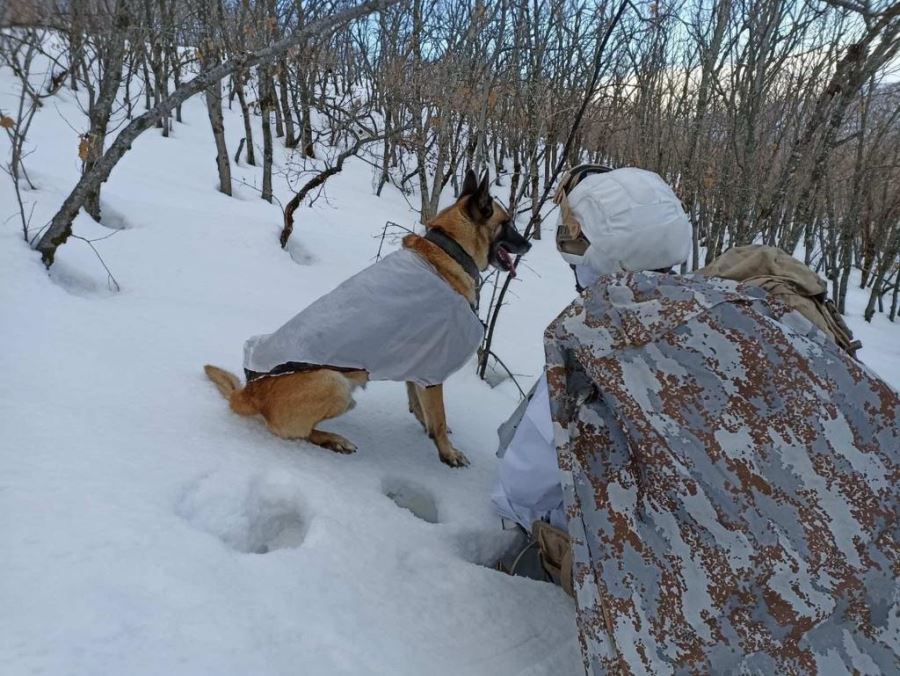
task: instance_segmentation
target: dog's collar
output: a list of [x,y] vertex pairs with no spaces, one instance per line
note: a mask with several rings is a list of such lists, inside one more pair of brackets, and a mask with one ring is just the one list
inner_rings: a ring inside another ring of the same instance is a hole
[[480,281],[480,272],[478,267],[472,257],[464,250],[460,244],[442,230],[435,228],[430,228],[425,235],[425,239],[431,242],[439,247],[460,265],[473,280],[477,286]]

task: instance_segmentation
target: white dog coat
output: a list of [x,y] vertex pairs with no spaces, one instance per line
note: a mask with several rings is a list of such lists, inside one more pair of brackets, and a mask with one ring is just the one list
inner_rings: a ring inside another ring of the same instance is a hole
[[412,381],[422,386],[438,385],[464,365],[476,351],[483,337],[484,327],[466,299],[449,285],[428,262],[410,250],[400,249],[348,279],[332,291],[314,302],[273,333],[251,337],[244,346],[244,368],[264,374],[288,362],[365,370],[372,380]]

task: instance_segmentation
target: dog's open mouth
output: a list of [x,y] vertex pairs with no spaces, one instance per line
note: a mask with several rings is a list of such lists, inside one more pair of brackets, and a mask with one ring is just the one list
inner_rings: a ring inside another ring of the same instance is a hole
[[507,273],[512,277],[516,276],[516,258],[528,252],[531,247],[530,243],[520,234],[516,231],[511,221],[506,221],[503,225],[501,231],[491,246],[490,264]]
[[514,277],[516,276],[516,265],[514,257],[508,249],[502,244],[498,244],[495,253],[499,266],[502,270],[507,272]]

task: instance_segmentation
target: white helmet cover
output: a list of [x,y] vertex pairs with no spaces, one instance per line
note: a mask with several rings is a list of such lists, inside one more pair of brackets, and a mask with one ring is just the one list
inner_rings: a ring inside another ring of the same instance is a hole
[[582,256],[560,251],[562,257],[570,264],[586,268],[598,275],[612,274],[625,271],[635,272],[668,268],[686,261],[690,250],[692,228],[680,202],[668,184],[656,173],[636,168],[622,168],[607,172],[590,174],[580,181],[567,197],[569,206],[590,244]]

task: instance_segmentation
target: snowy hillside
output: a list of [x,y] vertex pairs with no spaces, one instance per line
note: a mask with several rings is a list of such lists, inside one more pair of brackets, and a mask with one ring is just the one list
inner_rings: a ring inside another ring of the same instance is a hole
[[[0,660],[4,673],[153,674],[515,673],[580,668],[572,603],[557,587],[493,572],[489,566],[511,542],[490,510],[488,495],[495,469],[496,428],[518,400],[512,382],[493,390],[474,376],[474,365],[453,377],[445,389],[454,442],[473,462],[464,471],[446,468],[408,410],[403,384],[371,383],[349,415],[323,427],[341,432],[359,444],[358,454],[344,457],[311,445],[277,440],[258,420],[235,417],[201,370],[208,361],[240,372],[242,343],[248,336],[275,328],[309,302],[373,261],[386,219],[412,227],[416,219],[403,196],[387,187],[380,199],[371,195],[371,167],[358,161],[328,183],[328,200],[299,212],[289,256],[277,246],[281,212],[244,186],[230,199],[217,192],[211,133],[201,97],[190,101],[170,140],[148,131],[117,169],[103,192],[104,228],[82,214],[75,233],[94,242],[122,289],[111,292],[104,269],[84,240],[63,246],[50,278],[11,218],[0,230],[3,386],[0,390],[0,525],[4,542],[0,582]],[[567,269],[546,250],[537,251],[523,270],[516,294],[540,294],[540,302],[514,302],[504,320],[497,347],[518,372],[535,375],[540,367],[541,330],[569,295]],[[26,195],[35,202],[33,223],[46,222],[78,177],[77,136],[66,121],[81,119],[66,89],[36,119],[27,167],[40,192]],[[2,217],[14,215],[12,190],[0,180]],[[240,167],[237,179],[259,185],[259,169]],[[225,121],[234,148],[241,118],[231,113]],[[412,504],[430,523],[397,506],[387,495]],[[14,83],[2,72],[0,94],[11,96]],[[288,194],[284,183],[276,183],[276,196]]]
[[[15,217],[0,226],[0,529],[0,663],[3,674],[362,674],[577,674],[581,667],[571,600],[556,586],[497,573],[489,567],[513,542],[492,512],[488,495],[496,470],[496,429],[519,400],[512,381],[492,389],[474,376],[474,363],[451,378],[445,389],[454,443],[473,462],[467,470],[446,468],[408,410],[402,383],[371,383],[348,415],[324,425],[356,442],[360,450],[350,457],[273,437],[258,420],[234,416],[201,370],[209,362],[240,372],[242,343],[248,336],[274,329],[304,306],[374,260],[386,220],[413,227],[417,219],[406,198],[391,187],[375,198],[371,166],[352,159],[328,184],[327,199],[300,210],[288,253],[278,247],[281,211],[258,198],[259,169],[235,166],[237,189],[232,199],[217,192],[212,138],[202,99],[190,99],[169,140],[152,131],[142,136],[103,189],[104,226],[81,214],[74,232],[93,242],[121,289],[115,291],[89,243],[75,239],[61,248],[50,276],[23,240]],[[569,270],[546,239],[537,243],[522,266],[498,329],[495,350],[527,387],[542,367],[541,331],[574,294]],[[47,222],[78,177],[78,108],[65,88],[37,115],[26,165],[39,190],[25,194],[35,227]],[[866,345],[861,358],[896,387],[900,386],[900,331],[879,314],[871,326],[861,321],[863,297],[852,296],[850,322]],[[8,179],[0,182],[0,217],[17,213]],[[237,147],[242,122],[237,112],[225,111],[229,147]],[[0,70],[0,104],[7,108],[16,87],[8,73]],[[275,195],[289,195],[282,176],[276,175]]]

